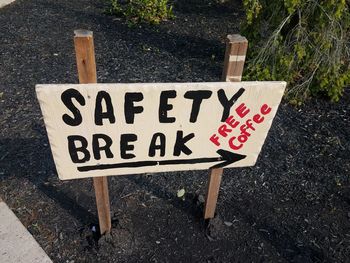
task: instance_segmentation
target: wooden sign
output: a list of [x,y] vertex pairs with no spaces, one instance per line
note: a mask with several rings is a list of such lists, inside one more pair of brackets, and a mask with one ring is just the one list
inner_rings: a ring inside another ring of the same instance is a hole
[[57,171],[60,179],[69,179],[139,173],[253,166],[256,161],[280,102],[286,86],[285,82],[215,82],[211,83],[154,83],[120,84],[88,84],[36,85],[36,91],[44,118]]

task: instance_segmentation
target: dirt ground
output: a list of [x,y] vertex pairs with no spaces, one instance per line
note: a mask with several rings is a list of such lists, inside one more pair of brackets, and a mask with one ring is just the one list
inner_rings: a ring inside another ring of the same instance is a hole
[[[109,177],[113,230],[110,236],[99,237],[92,180],[58,181],[34,87],[37,83],[77,83],[73,38],[73,29],[84,28],[94,31],[99,82],[155,82],[218,81],[221,75],[226,33],[237,33],[242,13],[239,3],[228,6],[205,0],[174,1],[176,18],[156,27],[144,26],[129,28],[124,20],[106,15],[104,1],[30,0],[18,0],[0,11],[0,196],[13,210],[54,262],[293,262],[350,262],[350,89],[339,103],[333,104],[322,99],[313,99],[300,108],[295,108],[285,103],[281,105],[255,167],[225,170],[215,219],[208,223],[202,220],[203,203],[208,171],[183,172]],[[186,191],[185,200],[178,198],[175,193],[183,187]]]

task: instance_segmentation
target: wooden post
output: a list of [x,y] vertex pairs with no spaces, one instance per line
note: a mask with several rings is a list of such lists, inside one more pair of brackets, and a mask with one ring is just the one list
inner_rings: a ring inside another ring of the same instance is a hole
[[[248,45],[248,41],[245,37],[238,35],[228,35],[226,41],[226,47],[222,80],[227,81],[237,82],[241,81],[245,59],[246,54]],[[204,215],[204,219],[209,219],[214,217],[219,191],[223,170],[224,169],[212,169],[209,174],[208,185],[205,203]]]
[[[74,40],[76,56],[76,61],[78,70],[79,80],[80,84],[96,83],[97,79],[95,57],[93,37],[93,32],[85,30],[74,30]],[[108,184],[107,177],[94,177],[93,181],[95,192],[97,209],[98,213],[100,231],[101,235],[105,234],[110,232],[111,228],[110,204],[109,199]]]

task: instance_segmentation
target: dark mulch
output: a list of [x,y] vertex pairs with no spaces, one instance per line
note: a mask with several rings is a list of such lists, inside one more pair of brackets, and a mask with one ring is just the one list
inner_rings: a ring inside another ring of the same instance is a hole
[[[157,27],[143,26],[129,29],[125,21],[104,14],[104,1],[62,0],[18,0],[0,11],[0,194],[49,255],[56,262],[293,262],[347,262],[350,257],[350,121],[350,93],[348,89],[340,103],[333,104],[321,99],[312,99],[298,110],[284,103],[280,108],[256,166],[251,168],[225,170],[216,217],[208,226],[201,220],[202,204],[197,197],[205,193],[207,171],[114,177],[109,178],[113,224],[112,235],[100,238],[96,233],[96,211],[91,180],[59,181],[56,174],[34,89],[36,83],[77,83],[73,42],[73,30],[79,28],[94,30],[99,82],[156,82],[215,81],[220,79],[224,49],[223,41],[227,33],[236,33],[242,12],[239,5],[226,6],[198,0],[179,0],[175,2],[176,18]],[[176,191],[182,188],[187,189],[185,201],[176,197]]]

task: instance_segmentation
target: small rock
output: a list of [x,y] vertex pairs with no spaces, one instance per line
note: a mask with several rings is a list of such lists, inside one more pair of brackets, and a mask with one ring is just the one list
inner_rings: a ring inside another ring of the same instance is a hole
[[217,214],[214,218],[210,219],[207,229],[207,236],[210,241],[217,240],[224,238],[227,232],[227,229],[224,223],[218,215]]
[[199,195],[198,197],[198,201],[201,203],[205,203],[205,199],[203,195]]
[[177,197],[182,198],[185,194],[185,189],[180,189],[177,193]]
[[156,241],[156,244],[160,244],[160,241]]
[[229,227],[233,225],[233,223],[231,222],[226,221],[223,223],[227,226],[229,226]]

